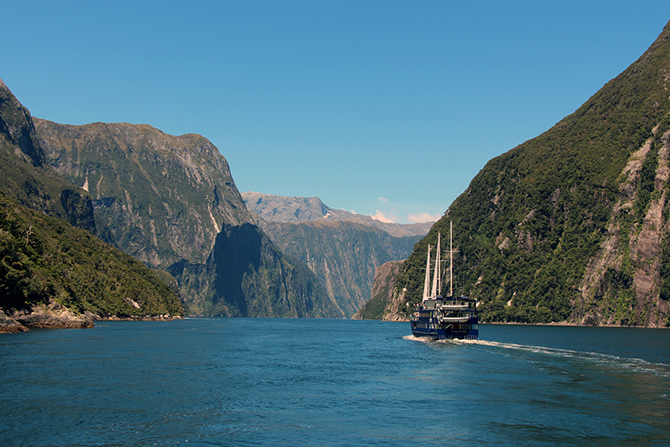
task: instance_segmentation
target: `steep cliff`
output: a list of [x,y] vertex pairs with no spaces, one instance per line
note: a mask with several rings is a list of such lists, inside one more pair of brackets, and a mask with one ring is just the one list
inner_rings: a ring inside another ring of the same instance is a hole
[[84,191],[61,177],[47,165],[44,152],[37,139],[35,127],[30,113],[18,100],[0,79],[0,190],[9,197],[30,208],[67,221],[73,225],[86,230],[108,242],[112,242],[111,235],[103,221],[96,218],[90,197]]
[[172,268],[171,272],[182,279],[184,295],[189,297],[188,304],[191,312],[199,315],[228,316],[342,318],[343,314],[310,270],[302,263],[281,253],[256,225],[244,224],[239,226],[225,225],[217,237],[215,245],[205,265],[181,264]]
[[97,213],[105,218],[118,245],[122,250],[150,266],[168,271],[177,279],[182,298],[189,313],[197,315],[322,317],[343,317],[342,313],[319,285],[316,277],[296,260],[283,255],[258,227],[245,205],[233,181],[227,161],[213,144],[201,136],[192,134],[173,136],[147,125],[95,123],[82,126],[63,125],[44,120],[35,120],[39,144],[45,149],[45,158],[55,170],[90,193]]
[[224,223],[234,225],[253,222],[234,184],[227,161],[208,140],[198,135],[171,136],[147,125],[115,124],[97,123],[81,126],[64,125],[36,118],[36,127],[40,145],[44,148],[46,161],[63,177],[87,190],[94,200],[95,211],[105,218],[119,247],[125,252],[155,268],[166,268],[183,259],[198,263],[205,262]]
[[[574,113],[543,134],[490,161],[414,250],[394,285],[394,295],[411,304],[420,301],[427,244],[435,245],[438,231],[446,235],[451,219],[455,230],[454,243],[457,248],[454,290],[479,299],[482,320],[491,321],[546,322],[550,321],[600,325],[607,324],[664,327],[669,325],[670,267],[668,156],[670,129],[670,25],[666,25],[660,36],[642,56],[619,76],[607,84]],[[398,306],[394,318],[407,318],[408,306]]]
[[[397,311],[398,303],[405,304],[403,300],[393,296],[395,281],[400,273],[403,265],[403,261],[390,261],[383,264],[376,269],[371,295],[372,296],[356,314],[351,319],[380,319],[391,320],[400,313]],[[402,293],[399,298],[402,298]]]
[[346,316],[350,317],[360,309],[369,298],[374,280],[375,270],[378,266],[387,262],[405,259],[410,254],[415,243],[419,240],[421,236],[403,237],[395,237],[380,229],[350,221],[326,221],[321,219],[316,221],[297,223],[261,222],[261,226],[282,251],[293,256],[307,265],[316,275],[324,286],[328,296],[332,297]]

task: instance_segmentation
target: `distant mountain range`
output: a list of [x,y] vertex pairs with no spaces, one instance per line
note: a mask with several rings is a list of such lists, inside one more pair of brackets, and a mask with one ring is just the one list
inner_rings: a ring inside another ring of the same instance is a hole
[[349,221],[380,229],[396,237],[417,236],[424,236],[435,222],[404,224],[383,222],[366,215],[362,215],[342,210],[330,208],[317,197],[288,197],[252,192],[245,192],[241,194],[249,211],[257,214],[264,220],[270,222],[295,223],[320,220],[329,221]]
[[478,299],[481,320],[529,323],[563,322],[590,325],[623,325],[653,327],[670,327],[670,168],[670,27],[669,23],[654,43],[639,59],[582,105],[578,110],[541,135],[488,162],[414,250],[399,270],[397,278],[387,277],[392,293],[379,295],[376,303],[370,303],[366,318],[407,319],[413,304],[421,300],[427,248],[435,245],[439,233],[448,234],[450,220],[454,226],[454,244],[457,248],[454,272],[454,290]]
[[313,271],[345,316],[352,317],[370,298],[376,268],[389,261],[404,260],[412,251],[413,246],[426,234],[431,224],[397,224],[381,222],[370,217],[328,207],[319,198],[285,197],[245,191],[242,195],[249,210],[258,215],[260,226],[283,252],[295,257]]

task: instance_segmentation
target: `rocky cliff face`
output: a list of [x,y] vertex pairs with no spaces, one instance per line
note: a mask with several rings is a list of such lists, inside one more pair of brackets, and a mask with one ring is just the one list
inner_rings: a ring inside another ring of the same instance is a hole
[[385,262],[404,259],[410,254],[414,245],[429,228],[431,224],[419,224],[407,225],[382,223],[371,218],[328,207],[319,198],[285,197],[250,192],[241,194],[250,210],[258,214],[260,219],[259,224],[281,250],[306,264],[317,276],[329,296],[333,298],[346,317],[354,315],[370,297],[376,268]]
[[341,318],[343,314],[329,297],[312,272],[302,263],[281,253],[257,226],[250,224],[236,226],[225,225],[217,237],[215,245],[205,264],[180,263],[170,268],[170,272],[179,278],[189,311],[197,315],[224,316]]
[[398,307],[405,304],[402,293],[394,297],[394,284],[396,279],[400,273],[403,265],[403,261],[391,261],[381,265],[376,269],[374,281],[371,294],[372,298],[366,302],[364,306],[351,318],[354,319],[380,319],[392,321],[404,320],[399,316]]
[[411,252],[414,245],[421,237],[395,237],[380,229],[349,221],[316,221],[296,223],[261,222],[262,228],[283,251],[303,262],[313,271],[324,286],[328,296],[332,297],[346,316],[350,317],[360,309],[370,297],[376,267],[389,261],[405,259]]
[[320,287],[315,276],[297,261],[283,255],[258,228],[243,202],[230,173],[228,163],[211,142],[199,135],[171,136],[147,125],[93,123],[83,126],[63,125],[44,120],[35,120],[39,144],[45,148],[45,159],[55,170],[90,193],[97,213],[105,218],[117,244],[122,250],[150,266],[168,271],[177,279],[182,297],[189,313],[197,315],[322,317],[339,317],[343,315]]
[[0,174],[0,189],[9,197],[28,207],[65,220],[73,225],[86,230],[106,241],[111,243],[111,237],[104,223],[96,219],[90,197],[82,190],[58,175],[45,163],[46,158],[38,140],[33,120],[29,112],[18,100],[0,79]]
[[[607,84],[574,113],[543,134],[490,161],[452,205],[445,216],[415,248],[395,283],[394,298],[412,304],[420,300],[427,245],[435,245],[438,231],[447,234],[450,220],[454,223],[456,256],[454,289],[479,299],[482,321],[565,322],[580,324],[661,327],[670,326],[670,247],[668,165],[668,142],[670,135],[670,25],[666,25],[660,36],[643,56],[615,79]],[[405,318],[408,312],[402,305],[389,312],[393,318]]]
[[[643,146],[630,157],[620,176],[619,196],[611,210],[607,232],[597,252],[589,259],[579,287],[580,295],[572,300],[571,321],[589,325],[610,324],[631,324],[652,327],[662,327],[670,325],[670,313],[668,287],[665,272],[669,267],[666,263],[670,260],[668,242],[669,229],[667,221],[668,213],[668,181],[670,170],[668,166],[668,154],[670,147],[670,130],[658,136],[658,127],[654,127],[654,137],[647,140]],[[650,195],[644,208],[640,204],[645,194]],[[637,213],[637,221],[630,220],[630,213]]]
[[163,269],[183,259],[197,263],[204,263],[224,223],[235,225],[253,222],[234,184],[227,161],[209,141],[198,135],[170,136],[148,125],[115,124],[97,123],[81,126],[64,125],[37,119],[36,127],[40,145],[44,148],[45,157],[50,166],[67,179],[87,190],[92,197],[96,212],[105,218],[119,248],[150,266]]
[[424,236],[432,226],[433,222],[409,224],[401,224],[379,221],[369,216],[352,213],[344,210],[334,209],[326,205],[317,197],[291,197],[279,196],[254,192],[243,192],[242,196],[249,210],[268,222],[297,223],[312,221],[324,221],[328,222],[341,221],[353,222],[382,230],[395,237]]

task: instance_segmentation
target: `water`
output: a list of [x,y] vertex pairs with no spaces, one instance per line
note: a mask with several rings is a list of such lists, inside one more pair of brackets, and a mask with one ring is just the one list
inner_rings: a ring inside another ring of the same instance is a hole
[[91,330],[42,330],[0,336],[0,446],[257,446],[280,445],[316,446],[499,445],[670,445],[670,330],[481,325],[481,340],[472,342],[421,342],[408,335],[409,324],[368,321],[289,319],[189,319],[171,322],[101,322]]

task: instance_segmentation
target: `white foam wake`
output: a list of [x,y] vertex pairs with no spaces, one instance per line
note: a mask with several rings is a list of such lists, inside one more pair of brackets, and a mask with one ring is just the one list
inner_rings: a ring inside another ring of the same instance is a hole
[[581,351],[558,348],[491,341],[487,340],[461,340],[457,339],[449,340],[428,340],[425,338],[409,335],[402,338],[408,340],[412,340],[425,342],[434,344],[445,343],[452,345],[468,345],[486,347],[523,353],[537,354],[546,356],[561,357],[568,359],[580,360],[621,368],[628,368],[637,370],[643,372],[650,372],[670,378],[670,365],[662,363],[656,363],[633,357],[622,357],[614,355],[588,351]]

